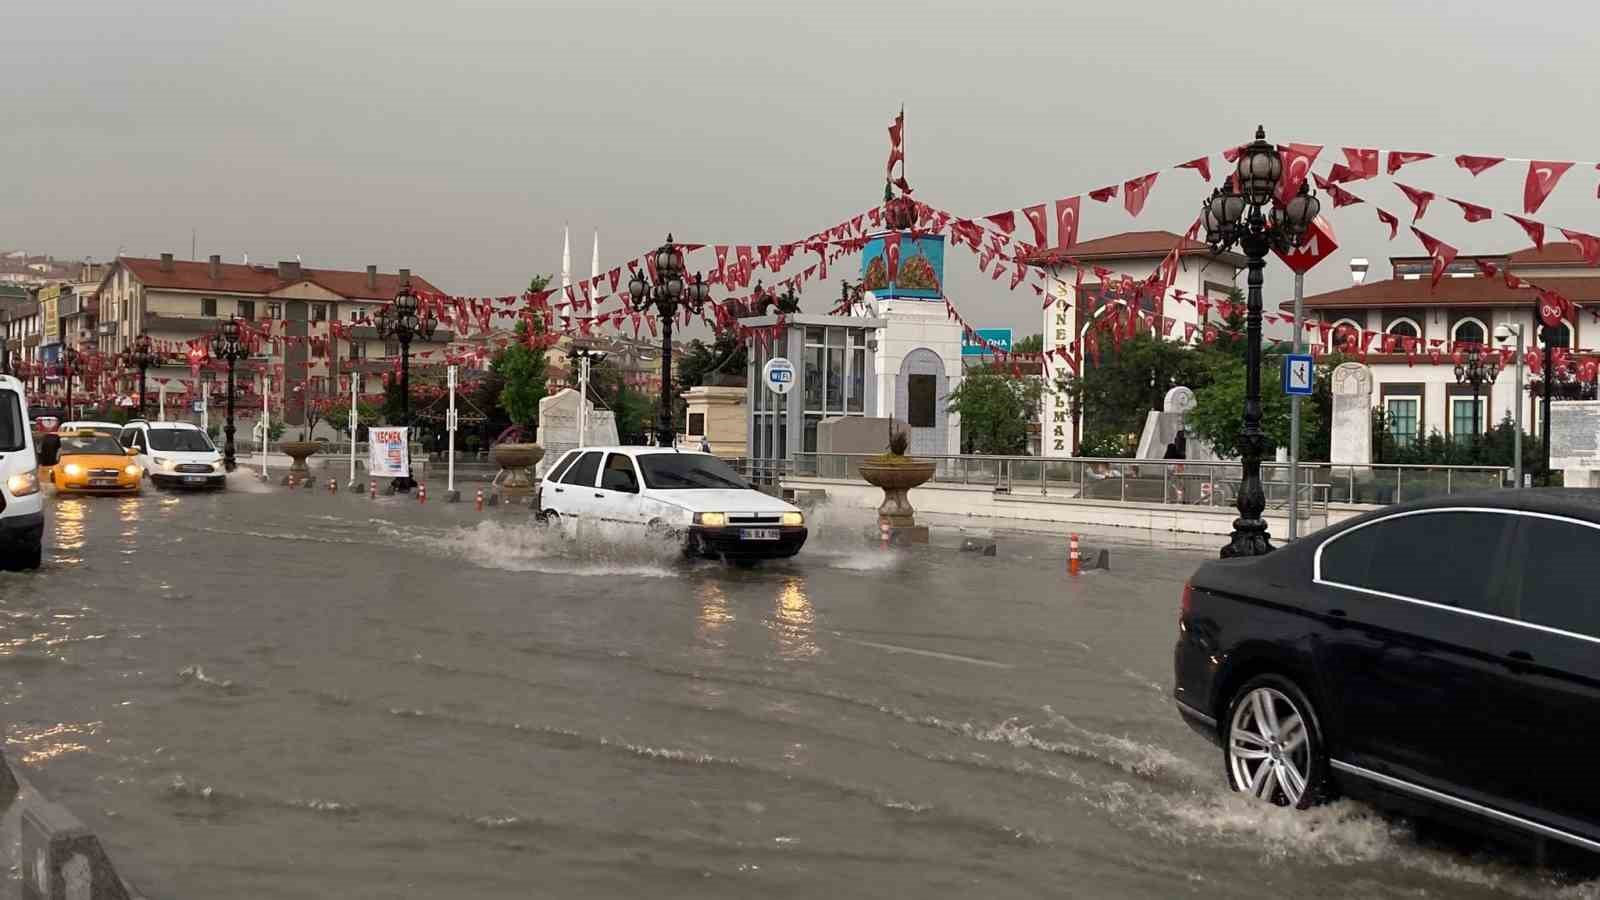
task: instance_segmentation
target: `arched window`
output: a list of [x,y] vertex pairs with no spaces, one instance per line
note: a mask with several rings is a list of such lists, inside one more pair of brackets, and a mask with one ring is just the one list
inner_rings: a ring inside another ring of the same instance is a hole
[[1451,335],[1451,341],[1455,343],[1463,343],[1484,345],[1487,341],[1488,332],[1483,322],[1478,319],[1469,317],[1462,319],[1455,323]]
[[1329,333],[1329,350],[1336,352],[1348,345],[1353,340],[1358,346],[1362,329],[1360,325],[1353,320],[1347,318],[1336,321]]
[[[1570,323],[1561,323],[1551,345],[1557,348],[1571,348],[1573,344],[1572,328]],[[1543,347],[1543,327],[1541,326],[1539,330],[1540,334],[1540,341],[1539,346]]]
[[1416,322],[1409,318],[1401,317],[1391,322],[1387,330],[1388,334],[1399,337],[1421,338],[1421,331]]

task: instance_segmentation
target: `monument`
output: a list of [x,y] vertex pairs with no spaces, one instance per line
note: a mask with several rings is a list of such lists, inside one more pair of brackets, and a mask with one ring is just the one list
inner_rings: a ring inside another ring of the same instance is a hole
[[1580,487],[1584,488],[1600,486],[1600,401],[1553,401],[1550,405],[1550,467],[1552,471],[1559,469],[1563,471],[1563,485],[1569,488]]
[[[576,390],[568,388],[540,400],[538,443],[546,450],[538,472],[542,476],[544,466],[552,463],[568,450],[579,446],[578,427],[578,411],[579,395]],[[592,401],[585,400],[586,435],[581,443],[585,446],[606,446],[619,444],[614,415],[610,410],[596,410]]]
[[1184,429],[1186,440],[1185,460],[1215,461],[1219,458],[1209,443],[1196,435],[1187,425],[1187,415],[1197,406],[1194,391],[1184,386],[1174,386],[1164,397],[1162,411],[1149,411],[1135,455],[1137,459],[1162,459],[1168,445],[1174,441],[1179,431]]
[[1332,465],[1368,466],[1372,460],[1372,435],[1371,431],[1373,379],[1370,369],[1361,363],[1347,362],[1335,367],[1331,379],[1332,403],[1330,456]]

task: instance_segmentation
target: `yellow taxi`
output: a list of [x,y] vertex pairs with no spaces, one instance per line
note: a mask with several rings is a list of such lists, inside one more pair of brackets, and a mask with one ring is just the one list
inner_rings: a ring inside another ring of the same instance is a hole
[[117,438],[104,434],[85,430],[59,435],[60,447],[56,465],[48,469],[48,480],[58,493],[138,494],[141,490],[143,471],[127,450],[122,447]]

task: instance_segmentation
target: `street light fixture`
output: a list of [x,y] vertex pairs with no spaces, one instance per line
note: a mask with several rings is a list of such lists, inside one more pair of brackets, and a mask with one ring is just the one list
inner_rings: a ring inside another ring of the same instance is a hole
[[[380,309],[377,315],[376,327],[380,337],[386,340],[393,335],[401,346],[401,424],[410,431],[409,386],[409,364],[410,346],[413,339],[418,338],[425,342],[433,339],[438,322],[431,310],[419,310],[419,298],[413,293],[408,279],[403,281],[392,303]],[[399,493],[409,492],[416,484],[407,466],[407,474],[391,481],[392,488]]]
[[81,359],[79,351],[71,347],[65,347],[62,352],[62,371],[65,383],[65,412],[67,420],[76,419],[72,407],[72,397],[73,379]]
[[1303,180],[1297,193],[1285,202],[1273,201],[1284,168],[1276,147],[1265,139],[1264,128],[1258,127],[1254,141],[1241,149],[1234,178],[1228,188],[1217,188],[1201,207],[1207,242],[1214,253],[1222,253],[1237,245],[1244,251],[1248,265],[1246,391],[1241,439],[1243,475],[1237,502],[1240,515],[1235,521],[1230,543],[1220,552],[1224,558],[1263,555],[1273,550],[1264,518],[1265,496],[1259,472],[1264,441],[1261,425],[1260,363],[1262,338],[1263,272],[1268,251],[1286,251],[1302,244],[1313,221],[1320,211],[1320,203]]
[[1455,365],[1454,372],[1457,384],[1471,384],[1473,388],[1472,433],[1472,442],[1475,451],[1479,443],[1482,432],[1480,420],[1479,403],[1481,389],[1486,384],[1492,386],[1498,376],[1500,369],[1498,354],[1484,355],[1479,347],[1473,347],[1466,352],[1462,362]]
[[[210,346],[211,358],[227,361],[227,371],[226,418],[224,428],[224,468],[231,473],[236,469],[235,424],[235,369],[237,361],[244,358],[249,352],[249,347],[242,339],[242,330],[237,316],[230,316],[212,336]],[[144,401],[143,390],[143,366],[141,366],[141,412]],[[148,339],[141,334],[141,340],[147,347]]]
[[671,371],[672,335],[674,321],[680,308],[699,313],[709,298],[709,287],[697,273],[692,283],[685,280],[683,257],[669,232],[665,243],[654,252],[656,278],[653,284],[643,272],[635,272],[628,285],[629,293],[634,311],[643,311],[653,306],[662,325],[661,388],[657,424],[657,442],[659,446],[670,447],[675,445],[675,428],[673,422]]
[[569,355],[579,360],[579,382],[580,400],[578,406],[578,434],[577,443],[580,448],[587,445],[587,403],[591,370],[591,366],[603,363],[607,357],[607,352],[589,344],[584,344],[575,347]]
[[1516,386],[1514,408],[1514,468],[1516,487],[1520,488],[1524,485],[1522,454],[1522,418],[1523,406],[1525,402],[1523,368],[1524,329],[1521,323],[1501,323],[1495,330],[1495,339],[1502,344],[1514,341],[1516,373]]
[[146,376],[147,369],[156,363],[157,358],[152,348],[151,340],[147,334],[141,333],[135,340],[132,349],[129,354],[129,362],[138,368],[139,374],[138,393],[138,416],[142,418],[145,414]]

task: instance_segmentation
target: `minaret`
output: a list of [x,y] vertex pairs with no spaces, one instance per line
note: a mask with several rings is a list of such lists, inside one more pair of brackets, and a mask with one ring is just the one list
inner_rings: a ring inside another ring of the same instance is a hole
[[593,240],[591,283],[591,292],[590,296],[594,297],[598,295],[598,284],[600,273],[600,269],[598,245],[598,230],[595,228]]
[[562,259],[562,287],[565,288],[571,286],[571,263],[570,240],[570,228],[564,225],[564,237]]

